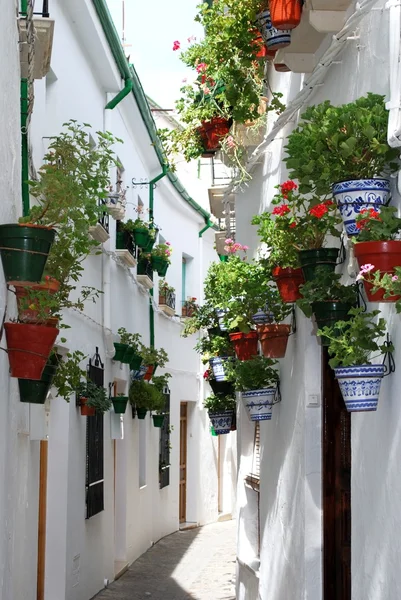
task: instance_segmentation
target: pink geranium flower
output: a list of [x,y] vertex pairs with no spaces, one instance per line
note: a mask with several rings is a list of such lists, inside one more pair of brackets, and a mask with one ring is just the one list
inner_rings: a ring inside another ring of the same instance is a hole
[[176,51],[180,49],[180,42],[177,40],[173,42],[173,51]]

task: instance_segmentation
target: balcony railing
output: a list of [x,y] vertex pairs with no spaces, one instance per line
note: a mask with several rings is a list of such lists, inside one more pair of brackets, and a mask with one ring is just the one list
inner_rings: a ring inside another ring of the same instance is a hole
[[[107,233],[109,233],[109,214],[107,210],[107,208],[105,211],[101,213],[99,217],[98,222],[104,228]],[[100,199],[98,203],[99,206],[106,206],[106,201],[102,199]]]
[[175,310],[176,302],[176,296],[174,292],[166,291],[168,292],[159,292],[159,305],[165,305],[169,307],[173,310]]
[[42,7],[42,11],[40,12],[35,12],[32,14],[41,16],[44,18],[49,18],[50,14],[49,13],[49,0],[43,0]]

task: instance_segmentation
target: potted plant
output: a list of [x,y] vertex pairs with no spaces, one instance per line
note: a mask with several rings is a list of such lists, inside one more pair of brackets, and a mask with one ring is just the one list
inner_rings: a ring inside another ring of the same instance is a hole
[[259,311],[253,316],[256,326],[258,337],[260,342],[263,355],[267,358],[283,358],[286,352],[289,336],[291,332],[291,325],[281,322],[291,314],[292,308],[289,304],[283,302],[279,293],[278,289],[272,286],[267,286],[265,296],[265,311]]
[[145,252],[150,252],[154,245],[157,233],[157,229],[156,229],[152,220],[147,222],[138,217],[135,221],[129,220],[123,225],[125,231],[127,231],[132,235],[136,245],[140,248]]
[[[401,230],[401,219],[394,214],[398,211],[395,207],[383,206],[379,212],[371,208],[359,214],[356,219],[356,225],[360,233],[355,239],[354,250],[360,269],[370,272],[370,277],[375,276],[376,271],[395,277],[395,268],[401,264],[401,242],[398,238]],[[370,302],[390,302],[398,299],[385,294],[384,287],[373,291],[373,284],[368,280],[364,280],[364,286],[367,297]]]
[[103,414],[111,409],[112,402],[103,386],[99,386],[89,380],[80,383],[77,390],[77,397],[79,400],[79,404],[81,408],[81,416],[95,416],[96,413]]
[[54,352],[49,358],[44,369],[40,380],[19,379],[18,383],[19,385],[20,401],[25,403],[40,404],[44,404],[53,381],[57,369],[58,357]]
[[150,253],[141,252],[139,256],[137,267],[137,281],[147,289],[152,289],[154,284],[153,283],[153,269],[151,261],[151,257]]
[[182,336],[187,337],[203,329],[207,330],[209,337],[216,335],[220,335],[222,332],[219,326],[218,316],[214,306],[210,301],[206,301],[202,306],[197,306],[197,309],[195,313],[185,321]]
[[236,405],[235,399],[229,396],[215,395],[210,395],[204,401],[204,407],[208,410],[209,417],[216,435],[218,435],[230,433],[232,425],[233,415]]
[[153,404],[152,410],[156,414],[152,414],[152,418],[154,426],[160,428],[163,426],[165,417],[167,413],[165,411],[165,401],[164,394],[168,386],[168,379],[171,378],[171,374],[165,372],[165,374],[153,377],[152,381],[153,385],[158,391],[160,395],[159,397],[156,397],[156,404]]
[[361,270],[355,279],[359,280],[364,280],[365,285],[369,284],[369,292],[371,296],[373,296],[380,291],[383,302],[395,302],[396,313],[401,313],[401,266],[397,267],[394,267],[394,272],[383,273],[379,270],[375,270],[375,266],[372,264],[366,264],[361,266]]
[[221,336],[213,336],[212,338],[204,337],[199,340],[194,349],[203,356],[202,360],[209,363],[217,382],[227,381],[227,376],[225,368],[227,363],[231,358],[233,354],[233,349],[229,339],[225,336],[219,335]]
[[290,45],[291,41],[291,33],[290,29],[278,29],[272,24],[270,11],[267,6],[263,11],[258,14],[256,18],[257,25],[262,36],[267,46],[268,50],[275,51],[282,49]]
[[129,364],[131,369],[135,370],[139,369],[143,361],[140,353],[141,347],[141,337],[139,333],[131,334],[124,328],[119,328],[117,331],[120,336],[120,343],[114,343],[116,353],[114,359],[126,364]]
[[396,161],[398,154],[397,149],[389,147],[387,140],[388,112],[385,107],[384,97],[376,94],[368,93],[366,97],[361,97],[351,103],[335,107],[328,101],[308,108],[301,116],[301,121],[296,129],[290,134],[286,148],[287,154],[285,160],[291,176],[301,182],[300,189],[303,194],[313,192],[321,196],[327,196],[332,192],[337,202],[348,235],[358,235],[355,219],[362,209],[371,208],[378,210],[386,203],[389,196],[389,183],[387,176],[398,169]]
[[191,297],[189,296],[186,301],[183,302],[182,309],[182,315],[180,315],[184,318],[187,318],[192,317],[195,311],[197,310],[198,306],[196,303],[196,299],[195,297]]
[[236,361],[229,366],[229,374],[234,382],[235,390],[242,392],[242,398],[252,421],[271,420],[274,398],[277,392],[277,386],[279,379],[279,373],[276,367],[278,363],[274,360],[259,356],[244,362],[240,361]]
[[150,381],[155,373],[157,367],[164,368],[168,361],[168,356],[166,352],[163,348],[157,349],[153,347],[147,347],[140,343],[140,355],[144,364],[147,368],[143,378],[147,381]]
[[151,261],[152,269],[157,271],[157,272],[160,277],[165,277],[168,267],[171,263],[170,257],[172,253],[172,249],[170,243],[166,242],[157,244],[151,251]]
[[175,312],[176,297],[175,294],[175,288],[171,286],[167,283],[165,279],[159,279],[159,307],[162,311],[171,316],[174,316]]
[[[314,314],[319,331],[326,325],[330,326],[335,324],[336,321],[344,321],[350,318],[350,310],[356,306],[357,302],[357,289],[355,285],[344,286],[340,283],[341,275],[335,274],[331,274],[324,269],[317,269],[315,280],[308,282],[301,286],[301,290],[302,298],[297,301],[297,305],[303,312],[305,316],[310,317]],[[322,345],[328,345],[328,339],[321,337]]]
[[302,10],[302,4],[301,0],[269,0],[269,6],[272,25],[279,30],[290,30],[297,27],[300,23]]
[[376,324],[374,320],[381,311],[375,311],[365,314],[361,308],[350,310],[351,319],[344,321],[338,321],[330,327],[325,326],[320,333],[329,340],[328,352],[331,357],[329,364],[333,368],[348,411],[355,412],[376,411],[378,403],[381,381],[385,373],[385,366],[381,364],[373,364],[369,361],[371,354],[376,354],[373,358],[394,351],[394,346],[378,343],[384,335],[386,330],[386,319],[380,318]]
[[125,228],[125,224],[121,220],[117,220],[116,231],[116,254],[129,268],[133,267],[137,264],[132,233]]
[[134,380],[131,384],[129,392],[129,397],[130,403],[136,407],[136,411],[139,419],[144,419],[148,411],[157,410],[162,410],[165,402],[162,394],[156,386],[143,380]]
[[225,381],[217,381],[211,368],[209,367],[203,374],[203,378],[210,386],[214,395],[233,396],[234,392],[234,386],[232,382],[227,380]]

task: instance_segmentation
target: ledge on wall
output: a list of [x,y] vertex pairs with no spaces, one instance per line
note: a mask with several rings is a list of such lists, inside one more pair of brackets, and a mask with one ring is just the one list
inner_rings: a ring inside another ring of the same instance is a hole
[[[54,26],[54,20],[47,18],[34,18],[33,23],[35,35],[34,52],[34,66],[33,75],[34,79],[41,79],[47,75],[50,69],[53,42]],[[19,28],[21,75],[22,78],[28,78],[28,48],[26,24],[26,20],[22,18],[18,20]]]

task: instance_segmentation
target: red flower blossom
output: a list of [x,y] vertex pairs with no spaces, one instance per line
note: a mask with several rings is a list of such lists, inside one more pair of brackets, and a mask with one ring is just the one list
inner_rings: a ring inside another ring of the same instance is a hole
[[201,62],[196,66],[196,70],[198,73],[202,73],[206,71],[207,66],[206,63]]
[[309,210],[309,213],[313,216],[320,219],[321,218],[328,212],[328,207],[324,204],[322,203],[315,206]]
[[291,222],[293,223],[290,223],[289,227],[292,229],[296,227],[296,222]]
[[283,204],[283,205],[278,206],[273,209],[272,214],[280,216],[283,216],[289,212],[290,212],[290,209],[288,205]]
[[177,40],[173,42],[173,51],[176,51],[180,49],[180,42]]
[[294,190],[298,188],[297,184],[291,180],[289,180],[280,185],[281,191],[283,194]]
[[327,206],[333,206],[334,204],[335,203],[331,200],[328,200],[324,202],[324,205]]

